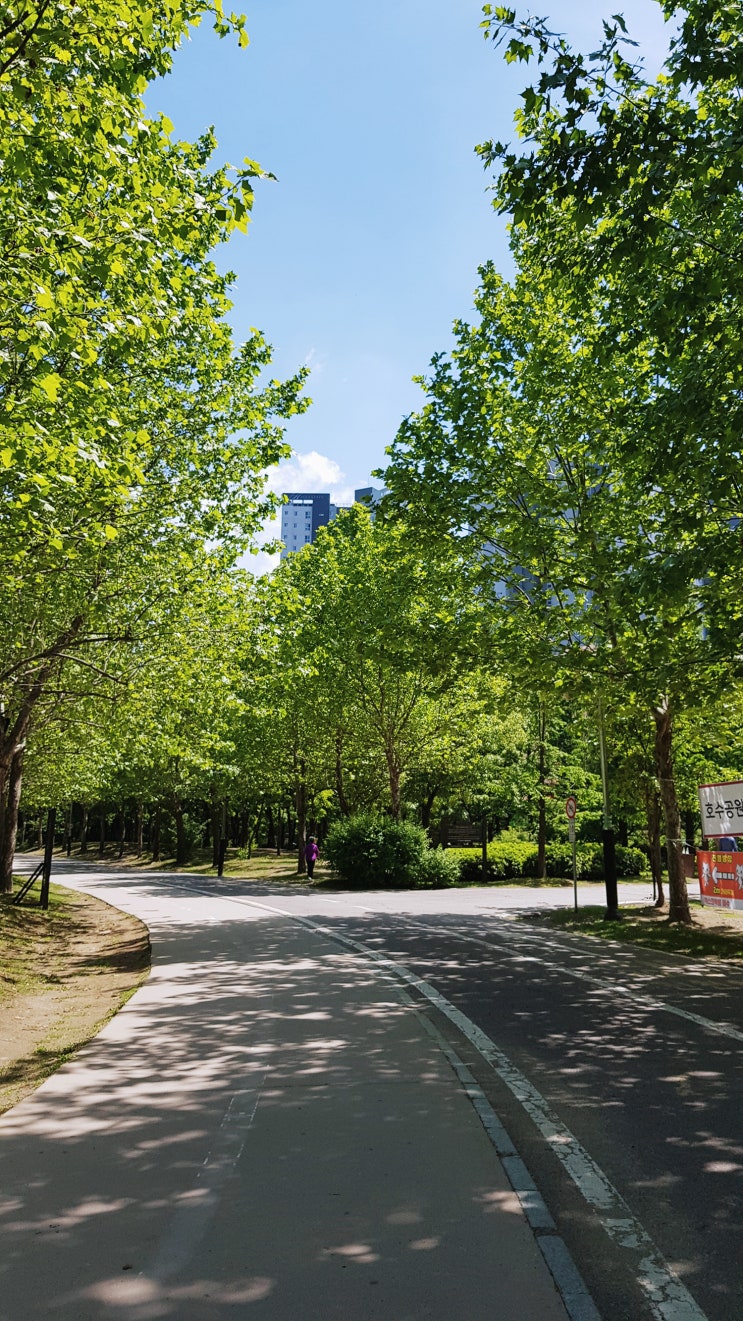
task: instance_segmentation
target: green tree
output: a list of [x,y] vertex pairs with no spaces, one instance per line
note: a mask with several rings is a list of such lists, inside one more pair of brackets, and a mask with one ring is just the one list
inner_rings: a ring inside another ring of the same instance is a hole
[[361,506],[356,506],[318,536],[315,556],[306,555],[303,562],[309,567],[320,566],[319,593],[306,596],[312,626],[326,662],[352,704],[362,714],[363,724],[386,769],[391,815],[398,819],[403,808],[403,779],[418,753],[417,725],[428,703],[445,695],[475,655],[473,643],[474,613],[467,593],[462,593],[449,563],[443,564],[432,550],[426,558],[411,553],[400,530],[384,528]]
[[713,691],[726,664],[702,627],[707,601],[701,586],[703,563],[679,532],[678,505],[669,490],[650,482],[642,462],[635,460],[646,401],[654,391],[654,370],[644,340],[624,344],[622,354],[606,355],[599,350],[604,328],[590,288],[580,311],[568,308],[527,238],[513,241],[521,269],[511,287],[486,267],[476,302],[481,321],[473,327],[459,323],[452,359],[435,358],[425,407],[401,426],[385,476],[390,502],[422,539],[436,537],[467,551],[480,567],[482,603],[487,602],[495,620],[499,663],[538,697],[565,686],[595,706],[623,692],[636,693],[654,719],[656,764],[669,846],[671,917],[688,921],[689,911],[680,858],[680,820],[673,773],[672,735],[674,710]]
[[[168,121],[147,119],[141,97],[149,79],[166,71],[178,42],[209,7],[196,4],[157,14],[143,5],[100,1],[83,10],[63,3],[28,5],[0,26],[0,90],[6,110],[0,129],[0,312],[3,350],[0,365],[0,538],[5,626],[0,657],[0,806],[6,807],[9,782],[42,707],[70,688],[66,675],[70,661],[115,680],[121,649],[135,649],[198,575],[203,546],[217,546],[226,565],[244,548],[272,505],[264,490],[264,469],[285,452],[280,421],[300,408],[301,376],[285,384],[260,381],[270,357],[260,334],[236,349],[227,321],[230,281],[215,268],[209,253],[246,221],[258,167],[248,161],[236,171],[207,166],[215,144],[210,134],[195,145],[173,141]],[[242,21],[225,19],[218,4],[212,10],[218,30],[242,29]]]
[[344,816],[360,809],[383,809],[398,819],[406,807],[406,780],[425,759],[427,750],[446,739],[447,709],[454,725],[454,705],[447,707],[452,688],[475,652],[470,642],[472,607],[456,582],[431,555],[426,561],[409,553],[400,534],[373,522],[367,509],[357,505],[321,531],[315,543],[286,558],[259,590],[263,602],[257,647],[246,682],[246,707],[266,711],[266,742],[282,750],[284,770],[278,782],[291,785],[297,819],[300,869],[307,822],[314,812],[331,810]]
[[703,578],[706,621],[711,644],[729,659],[737,657],[741,610],[738,582],[741,557],[740,398],[742,294],[739,242],[743,201],[743,165],[740,149],[743,116],[738,86],[743,62],[743,18],[739,6],[711,0],[665,0],[663,12],[678,25],[662,73],[653,81],[625,55],[626,29],[620,17],[604,25],[604,42],[589,56],[574,51],[540,19],[518,20],[513,8],[486,6],[485,33],[506,46],[506,58],[536,62],[539,73],[524,93],[516,124],[521,143],[516,149],[490,141],[478,148],[487,166],[496,165],[495,206],[511,215],[514,246],[549,273],[549,284],[559,305],[579,313],[590,300],[597,329],[592,354],[612,362],[642,344],[652,385],[635,399],[633,424],[624,429],[624,459],[642,499],[663,492],[667,526],[674,525],[673,573],[691,585]]
[[[663,799],[668,840],[680,834],[673,772],[673,727],[696,686],[682,680],[696,669],[708,696],[737,670],[741,611],[739,590],[741,493],[740,470],[741,271],[739,253],[743,175],[740,146],[743,123],[739,87],[743,58],[743,18],[739,7],[715,0],[665,0],[663,12],[678,24],[662,73],[652,81],[628,55],[626,27],[619,15],[604,25],[604,42],[589,56],[574,51],[540,19],[519,20],[513,8],[486,6],[484,27],[497,43],[505,43],[506,59],[536,63],[539,73],[525,91],[516,122],[521,149],[490,141],[478,148],[486,164],[498,166],[494,204],[512,216],[514,248],[547,273],[554,299],[577,315],[590,302],[597,331],[591,350],[595,362],[613,364],[641,345],[653,387],[631,391],[634,416],[622,422],[623,466],[643,507],[662,505],[662,531],[652,526],[653,549],[638,560],[637,578],[645,565],[647,617],[657,601],[681,681],[658,684],[654,702],[656,771]],[[704,611],[704,647],[688,632],[689,613]]]

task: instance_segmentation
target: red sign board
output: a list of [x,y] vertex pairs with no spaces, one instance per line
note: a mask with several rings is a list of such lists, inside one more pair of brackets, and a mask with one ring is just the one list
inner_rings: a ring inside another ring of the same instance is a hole
[[743,909],[743,853],[733,852],[697,851],[697,864],[702,904],[706,906],[730,909]]

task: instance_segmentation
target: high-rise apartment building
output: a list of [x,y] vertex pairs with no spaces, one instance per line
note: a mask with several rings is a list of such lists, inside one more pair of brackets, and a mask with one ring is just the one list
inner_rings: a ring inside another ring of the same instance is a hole
[[280,556],[284,559],[287,554],[300,550],[303,546],[314,541],[318,528],[327,524],[336,512],[335,507],[331,506],[329,493],[286,493],[286,501],[281,510],[281,540],[285,543]]
[[[284,493],[286,502],[281,509],[281,539],[285,545],[280,554],[282,559],[314,541],[318,528],[327,524],[334,519],[343,507],[331,504],[329,493]],[[355,490],[355,501],[366,503],[372,510],[384,493],[382,489],[370,487]]]
[[376,506],[385,494],[385,489],[371,486],[361,488],[357,488],[354,493],[354,498],[356,503],[364,503],[373,511]]

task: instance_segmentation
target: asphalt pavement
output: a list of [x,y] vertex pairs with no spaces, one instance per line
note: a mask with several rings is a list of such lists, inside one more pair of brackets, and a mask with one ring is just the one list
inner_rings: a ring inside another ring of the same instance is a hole
[[233,1318],[278,1321],[454,1321],[598,1321],[599,1316],[551,1216],[485,1094],[414,985],[326,925],[335,910],[297,894],[294,912],[277,910],[266,887],[230,887],[183,876],[120,874],[63,866],[55,876],[142,918],[154,943],[152,976],[101,1033],[27,1099],[0,1118],[0,1321],[54,1318],[60,1321],[221,1321]]
[[[449,891],[345,893],[177,875],[61,865],[56,876],[143,918],[152,932],[152,977],[104,1031],[30,1098],[0,1119],[0,1321],[58,1317],[63,1321],[203,1321],[243,1318],[408,1321],[553,1321],[738,1321],[743,1313],[743,1257],[736,1249],[743,1216],[743,972],[738,968],[540,928],[528,920],[534,907],[571,906],[571,889],[497,886]],[[620,885],[620,902],[650,902],[650,886]],[[601,903],[601,887],[580,886],[579,903]]]

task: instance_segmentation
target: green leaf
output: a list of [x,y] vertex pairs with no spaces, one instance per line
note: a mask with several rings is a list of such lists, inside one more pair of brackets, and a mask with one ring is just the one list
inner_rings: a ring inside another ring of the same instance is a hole
[[57,373],[51,373],[39,379],[37,383],[47,396],[52,403],[56,402],[61,385],[61,376]]

